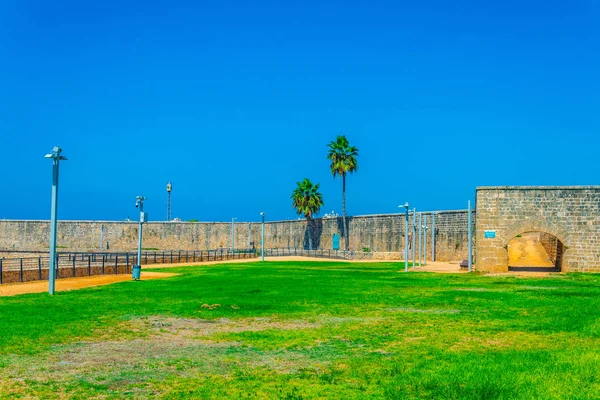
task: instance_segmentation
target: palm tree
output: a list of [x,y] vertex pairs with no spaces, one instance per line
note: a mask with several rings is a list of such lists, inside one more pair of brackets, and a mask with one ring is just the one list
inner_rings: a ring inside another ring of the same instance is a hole
[[312,236],[310,227],[313,216],[319,213],[320,209],[324,204],[322,195],[318,190],[321,184],[313,184],[307,177],[302,181],[297,183],[297,187],[295,188],[291,197],[295,211],[299,215],[303,215],[307,220],[307,225],[309,244],[309,249],[312,249]]
[[358,148],[350,145],[345,135],[339,135],[336,139],[328,144],[329,151],[327,157],[331,162],[330,169],[334,178],[341,176],[342,178],[342,204],[343,232],[345,239],[345,244],[346,250],[349,250],[349,237],[347,233],[346,208],[346,175],[349,173],[354,173],[358,167],[357,162]]

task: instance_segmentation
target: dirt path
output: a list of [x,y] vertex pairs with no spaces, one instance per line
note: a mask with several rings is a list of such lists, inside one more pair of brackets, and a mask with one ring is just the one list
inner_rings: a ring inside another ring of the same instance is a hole
[[[122,275],[102,275],[87,277],[60,279],[56,280],[56,292],[65,291],[97,286],[106,285],[118,282],[127,281],[132,279],[130,274],[124,274]],[[48,291],[48,281],[36,281],[32,282],[0,285],[0,296],[11,296],[30,293],[43,293]],[[178,275],[173,273],[153,272],[141,272],[141,280],[166,278]]]
[[508,249],[509,251],[509,266],[520,266],[553,267],[554,265],[544,247],[540,242],[536,233],[525,233],[520,238],[518,237],[511,241]]

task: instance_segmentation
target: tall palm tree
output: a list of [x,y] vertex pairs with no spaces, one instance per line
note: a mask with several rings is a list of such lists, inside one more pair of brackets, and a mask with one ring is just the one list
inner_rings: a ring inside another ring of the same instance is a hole
[[299,215],[303,215],[307,220],[307,225],[309,244],[309,249],[312,249],[311,221],[314,215],[318,214],[321,208],[324,204],[322,194],[318,191],[321,184],[313,184],[307,177],[302,181],[297,183],[297,187],[295,188],[291,197],[295,211]]
[[358,148],[350,145],[345,135],[339,135],[336,139],[328,144],[329,151],[327,157],[331,162],[330,169],[334,178],[341,176],[342,178],[342,202],[343,234],[345,238],[345,244],[346,250],[349,250],[349,237],[347,232],[346,209],[346,175],[349,173],[354,173],[358,167],[357,161],[358,153]]

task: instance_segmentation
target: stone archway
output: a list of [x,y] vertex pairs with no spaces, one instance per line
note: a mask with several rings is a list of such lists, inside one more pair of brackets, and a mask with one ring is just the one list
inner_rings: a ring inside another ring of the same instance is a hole
[[543,235],[550,235],[561,243],[560,255],[561,271],[568,272],[600,272],[600,253],[596,250],[600,244],[600,186],[542,187],[503,187],[477,187],[476,208],[476,270],[491,272],[507,272],[509,263],[508,250],[509,242],[518,235],[530,232],[539,232]]
[[511,239],[506,247],[508,258],[508,271],[533,272],[562,272],[562,262],[564,258],[566,247],[560,239],[553,235],[545,232],[527,230],[526,232],[520,233]]

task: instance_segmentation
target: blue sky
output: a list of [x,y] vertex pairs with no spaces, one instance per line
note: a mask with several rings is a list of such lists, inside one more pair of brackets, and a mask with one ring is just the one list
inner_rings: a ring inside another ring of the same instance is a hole
[[360,150],[359,171],[348,179],[348,214],[392,213],[406,200],[421,210],[465,208],[477,185],[562,185],[597,184],[600,119],[600,1],[504,1],[500,2],[458,1],[380,2],[376,1],[220,2],[10,1],[0,3],[0,133],[3,145],[2,190],[0,218],[41,219],[49,218],[51,165],[43,156],[58,144],[70,160],[62,164],[59,219],[122,219],[135,216],[134,196],[145,194],[151,221],[166,218],[166,182],[173,182],[173,216],[188,219],[257,221],[262,210],[272,219],[296,218],[289,198],[296,182],[306,177],[321,184],[327,211],[341,211],[341,181],[330,177],[325,145],[343,132]]

